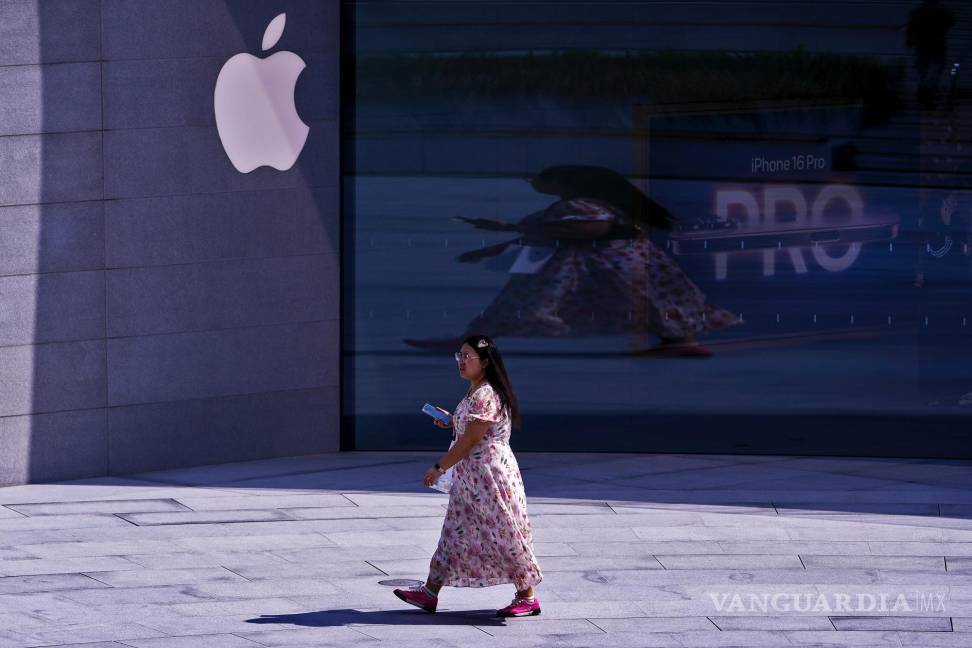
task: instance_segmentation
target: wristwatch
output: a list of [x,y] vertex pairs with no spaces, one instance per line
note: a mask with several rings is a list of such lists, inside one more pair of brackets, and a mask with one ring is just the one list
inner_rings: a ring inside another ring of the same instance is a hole
[[439,473],[443,473],[447,471],[441,467],[439,463],[435,463],[434,466],[434,467]]

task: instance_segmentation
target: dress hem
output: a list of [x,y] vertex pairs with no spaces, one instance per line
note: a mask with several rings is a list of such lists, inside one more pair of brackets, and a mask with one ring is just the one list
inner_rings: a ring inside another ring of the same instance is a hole
[[[488,579],[476,579],[465,577],[446,579],[437,582],[442,586],[460,588],[475,588],[490,587],[507,584],[512,584],[519,587],[514,579],[503,577]],[[527,587],[534,587],[542,581],[542,577],[534,582],[526,584]]]

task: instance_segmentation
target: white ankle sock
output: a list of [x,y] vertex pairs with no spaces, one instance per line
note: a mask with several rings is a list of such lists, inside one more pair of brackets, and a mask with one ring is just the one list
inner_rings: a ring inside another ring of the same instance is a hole
[[431,591],[427,586],[423,585],[422,588],[426,594],[434,598],[437,598],[437,594]]

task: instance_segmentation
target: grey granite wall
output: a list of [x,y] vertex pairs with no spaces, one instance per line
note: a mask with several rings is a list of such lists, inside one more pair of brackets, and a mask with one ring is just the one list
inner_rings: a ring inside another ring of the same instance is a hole
[[[0,5],[0,484],[118,474],[170,467],[338,450],[339,432],[339,303],[338,0],[4,0]],[[297,52],[307,63],[296,90],[297,109],[311,132],[298,164],[284,172],[265,167],[243,175],[234,169],[220,146],[213,111],[213,88],[222,63],[240,51],[260,56],[263,31],[274,16],[285,10],[288,24],[276,49]]]

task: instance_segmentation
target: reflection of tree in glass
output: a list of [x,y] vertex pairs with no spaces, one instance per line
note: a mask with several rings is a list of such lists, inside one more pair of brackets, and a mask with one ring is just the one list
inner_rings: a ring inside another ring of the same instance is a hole
[[[662,344],[646,353],[677,356],[705,356],[711,353],[696,343],[695,334],[738,322],[733,313],[707,305],[704,296],[668,255],[652,243],[647,235],[651,227],[670,228],[672,219],[668,211],[641,192],[621,175],[603,167],[559,166],[546,169],[530,181],[536,191],[560,198],[543,211],[532,214],[515,224],[489,219],[463,219],[482,229],[517,232],[523,236],[498,246],[460,255],[460,262],[470,262],[497,255],[516,242],[525,246],[519,257],[545,249],[511,270],[514,274],[491,304],[466,328],[492,336],[553,337],[608,335],[656,335]],[[454,348],[463,337],[434,340],[405,340],[418,348]]]
[[644,97],[652,104],[740,101],[842,99],[862,103],[865,120],[880,121],[900,105],[899,88],[901,72],[897,67],[875,56],[807,51],[799,48],[785,52],[735,52],[629,51],[622,54],[592,50],[522,54],[468,53],[451,57],[437,54],[395,55],[366,55],[356,59],[355,100],[362,103],[444,100],[478,97],[536,97],[593,98],[601,102],[616,99],[629,103],[633,96]]

